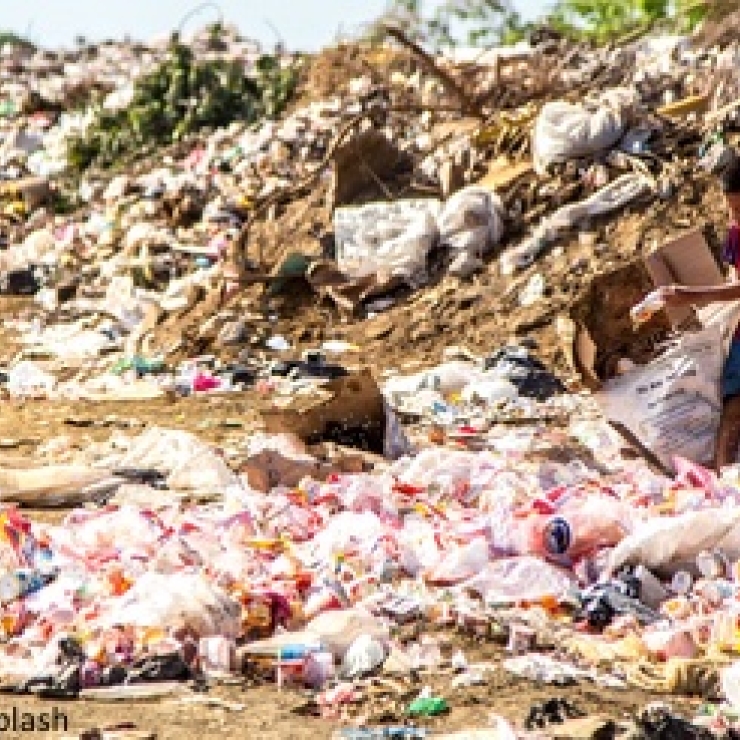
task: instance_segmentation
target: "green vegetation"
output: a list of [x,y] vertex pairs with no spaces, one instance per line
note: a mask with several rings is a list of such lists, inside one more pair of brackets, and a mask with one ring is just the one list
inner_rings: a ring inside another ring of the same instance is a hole
[[35,44],[29,40],[13,32],[5,30],[7,31],[0,31],[0,47],[7,45],[18,47],[28,51],[34,51],[36,48]]
[[424,14],[423,0],[391,0],[387,11],[371,29],[370,38],[379,39],[383,36],[382,28],[384,24],[398,25],[410,38],[424,43],[437,50],[462,44],[479,47],[513,43],[525,37],[531,25],[524,22],[509,0],[447,0],[437,7],[433,14],[428,17]]
[[627,36],[646,32],[655,29],[671,32],[685,33],[694,30],[707,14],[707,4],[701,0],[678,0],[674,3],[667,0],[559,0],[546,20],[555,28],[576,39],[584,39],[602,43],[619,40]]
[[536,23],[525,23],[510,0],[446,0],[430,15],[425,15],[424,0],[391,0],[385,14],[372,29],[371,37],[378,38],[382,35],[382,25],[388,23],[399,25],[413,39],[422,42],[436,50],[459,45],[482,47],[514,43],[525,38],[538,24],[548,26],[574,39],[606,43],[659,28],[667,32],[687,33],[691,31],[725,0],[555,0],[549,11]]
[[275,57],[263,56],[257,63],[254,78],[246,77],[242,65],[228,61],[200,61],[195,58],[193,52],[174,37],[168,56],[157,68],[136,81],[133,100],[126,109],[118,111],[98,110],[93,124],[81,135],[70,138],[67,147],[68,162],[73,171],[81,171],[92,165],[109,168],[153,147],[174,143],[199,130],[226,126],[235,121],[255,122],[264,117],[277,116],[291,99],[297,83],[298,71],[295,65],[285,68]]

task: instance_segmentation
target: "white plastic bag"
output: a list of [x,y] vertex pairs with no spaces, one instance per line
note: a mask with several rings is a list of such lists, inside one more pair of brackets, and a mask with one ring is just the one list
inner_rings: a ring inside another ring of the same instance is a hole
[[485,401],[488,405],[503,401],[510,401],[518,398],[518,392],[516,387],[510,382],[503,378],[490,378],[471,383],[464,388],[461,395],[463,401],[470,403],[478,399]]
[[306,626],[305,631],[308,635],[315,636],[321,644],[337,658],[341,659],[345,656],[350,646],[361,636],[383,643],[389,639],[388,629],[370,613],[359,608],[340,611],[327,611],[318,615]]
[[731,707],[734,709],[740,708],[740,661],[736,661],[728,667],[723,670],[721,676],[721,681],[722,691]]
[[440,242],[455,252],[465,252],[479,256],[484,254],[501,240],[504,232],[503,215],[503,204],[498,196],[483,188],[471,186],[463,189],[454,194],[445,204],[439,218]]
[[721,408],[721,394],[720,383],[724,360],[723,335],[717,326],[711,326],[701,331],[681,336],[677,344],[651,363],[608,381],[596,397],[608,419],[622,424],[628,429],[667,466],[672,467],[674,456],[682,457],[703,464],[713,458]]
[[412,282],[425,274],[427,256],[439,237],[435,215],[440,207],[438,201],[428,200],[411,200],[392,203],[374,203],[359,207],[346,207],[337,209],[334,215],[335,238],[337,247],[337,263],[340,270],[350,278],[360,278],[379,273],[392,277],[402,277]]
[[213,493],[220,493],[230,486],[238,483],[238,479],[223,460],[209,449],[205,449],[173,470],[167,480],[168,487],[177,490],[186,490]]
[[127,452],[114,463],[121,468],[144,468],[155,469],[168,476],[167,485],[171,488],[181,490],[199,490],[209,492],[223,491],[227,487],[238,482],[236,477],[223,460],[211,448],[189,432],[178,430],[169,430],[155,427],[146,431],[132,442]]
[[23,361],[11,368],[8,374],[8,389],[12,397],[21,397],[34,396],[40,394],[47,395],[52,392],[56,384],[56,379],[44,371],[31,361]]
[[644,522],[618,544],[609,555],[608,571],[613,573],[626,564],[642,565],[650,570],[660,574],[666,574],[695,560],[697,555],[703,551],[721,550],[726,556],[734,560],[740,555],[740,509],[722,509],[721,517],[715,509],[688,512],[678,516],[654,518]]
[[426,576],[427,582],[443,585],[455,584],[467,580],[483,569],[489,563],[489,545],[485,538],[479,536],[468,543],[445,553],[441,560]]
[[363,634],[354,640],[345,654],[341,672],[343,677],[347,679],[359,678],[371,673],[379,667],[385,661],[386,653],[384,646],[381,642],[369,635]]
[[499,261],[503,275],[509,275],[532,264],[546,245],[556,238],[562,231],[571,229],[585,219],[611,212],[626,205],[653,187],[652,181],[646,176],[640,173],[627,173],[609,183],[584,200],[564,206],[556,211],[550,216],[542,220],[533,233],[515,247],[506,251]]
[[628,109],[635,97],[630,91],[618,89],[606,92],[592,109],[583,104],[573,104],[563,101],[553,101],[545,104],[539,114],[535,125],[533,137],[533,155],[535,171],[540,175],[544,174],[550,164],[587,156],[604,151],[616,144],[625,129]]
[[524,601],[536,602],[547,597],[558,597],[567,592],[573,583],[573,577],[569,573],[534,556],[523,556],[499,560],[489,563],[480,572],[459,586],[466,591],[472,591],[480,594],[486,603],[503,604]]
[[127,593],[111,602],[110,610],[99,619],[101,626],[111,626],[119,624],[143,627],[186,627],[191,629],[200,637],[221,635],[225,637],[237,638],[240,630],[241,606],[223,591],[207,580],[203,575],[196,573],[172,573],[164,574],[148,572],[141,576]]

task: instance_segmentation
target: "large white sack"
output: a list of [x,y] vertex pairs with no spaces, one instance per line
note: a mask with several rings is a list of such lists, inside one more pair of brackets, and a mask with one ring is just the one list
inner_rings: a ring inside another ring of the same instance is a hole
[[664,465],[672,467],[674,457],[678,456],[700,463],[706,463],[713,458],[721,408],[721,393],[720,382],[725,356],[723,335],[719,327],[711,326],[701,331],[681,336],[676,345],[646,366],[641,366],[622,376],[609,380],[595,396],[610,421],[621,423],[635,435],[640,442],[657,456]]
[[535,171],[544,175],[549,165],[591,155],[605,151],[614,146],[621,137],[626,127],[628,111],[634,100],[634,93],[623,89],[614,89],[603,94],[593,107],[582,104],[574,104],[563,101],[553,101],[545,104],[537,117],[533,135],[533,155]]
[[439,238],[436,216],[439,209],[439,202],[432,200],[406,200],[393,203],[373,203],[357,207],[351,206],[336,209],[334,220],[337,264],[340,270],[350,278],[360,278],[375,274],[403,278],[412,282],[425,274],[427,255]]

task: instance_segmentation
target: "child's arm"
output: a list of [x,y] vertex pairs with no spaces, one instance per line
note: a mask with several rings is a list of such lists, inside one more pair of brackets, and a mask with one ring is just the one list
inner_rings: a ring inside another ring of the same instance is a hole
[[740,282],[732,282],[727,284],[718,286],[704,286],[700,287],[677,285],[661,287],[655,291],[669,307],[675,307],[691,305],[706,305],[714,303],[732,302],[740,299]]

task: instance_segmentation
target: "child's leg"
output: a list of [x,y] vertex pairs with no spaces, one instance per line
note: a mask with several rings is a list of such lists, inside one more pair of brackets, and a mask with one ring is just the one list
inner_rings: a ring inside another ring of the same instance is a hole
[[715,466],[718,472],[724,467],[733,464],[737,461],[740,444],[740,395],[734,395],[724,399],[719,428],[717,436]]

